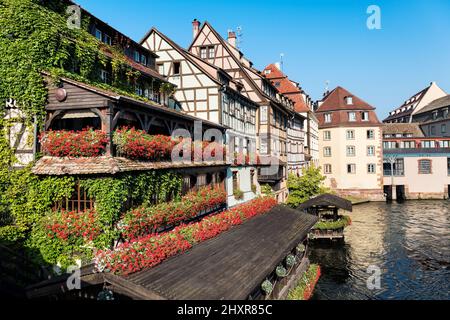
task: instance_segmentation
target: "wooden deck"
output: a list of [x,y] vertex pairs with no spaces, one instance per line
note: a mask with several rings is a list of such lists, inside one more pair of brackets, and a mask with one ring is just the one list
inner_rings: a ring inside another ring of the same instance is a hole
[[257,217],[214,238],[198,245],[186,253],[168,260],[156,267],[138,272],[123,279],[120,284],[116,282],[113,287],[119,291],[123,290],[127,292],[136,292],[135,298],[145,299],[157,296],[167,299],[182,300],[186,299],[197,300],[239,300],[246,299],[251,292],[262,283],[266,276],[273,271],[280,262],[294,247],[306,237],[310,229],[316,222],[317,218],[283,206],[276,206],[270,213]]

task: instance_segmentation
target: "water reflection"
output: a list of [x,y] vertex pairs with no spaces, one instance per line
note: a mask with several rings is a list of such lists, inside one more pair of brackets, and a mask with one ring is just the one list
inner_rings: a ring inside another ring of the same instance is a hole
[[[450,201],[410,201],[402,204],[371,203],[355,206],[353,212],[349,214],[354,222],[345,230],[345,245],[315,245],[310,254],[310,259],[321,265],[323,274],[317,286],[313,299],[450,299]],[[368,274],[366,269],[373,264],[381,269],[381,290],[368,290],[367,285]]]

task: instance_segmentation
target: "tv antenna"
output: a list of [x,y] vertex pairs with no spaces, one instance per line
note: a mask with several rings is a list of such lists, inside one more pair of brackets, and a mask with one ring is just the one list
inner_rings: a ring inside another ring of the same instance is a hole
[[283,72],[284,62],[284,53],[280,53],[280,67],[282,72]]
[[238,49],[240,49],[243,42],[243,35],[244,35],[242,31],[243,30],[242,26],[238,26],[236,29],[236,39],[237,37],[236,45]]

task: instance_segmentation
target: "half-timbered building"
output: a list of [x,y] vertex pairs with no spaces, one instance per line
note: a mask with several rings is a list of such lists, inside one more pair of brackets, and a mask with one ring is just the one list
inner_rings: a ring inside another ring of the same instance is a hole
[[273,84],[261,74],[237,47],[236,42],[236,32],[228,31],[228,38],[226,42],[219,33],[206,21],[200,28],[200,21],[194,20],[193,25],[193,33],[194,39],[188,50],[194,55],[226,71],[233,80],[241,85],[241,93],[259,105],[257,116],[257,150],[262,157],[267,156],[272,165],[259,169],[258,176],[259,183],[270,184],[277,195],[279,201],[284,201],[287,196],[286,180],[287,176],[287,131],[289,120],[293,113],[293,101],[279,93]]
[[228,127],[226,139],[228,155],[232,165],[228,170],[227,177],[228,202],[230,206],[252,199],[255,195],[259,187],[256,177],[256,170],[257,158],[253,157],[256,151],[256,115],[258,104],[242,93],[242,84],[236,81],[224,70],[182,48],[177,44],[157,29],[152,28],[140,43],[158,55],[156,62],[157,67],[160,73],[165,75],[177,88],[175,96],[185,113]]

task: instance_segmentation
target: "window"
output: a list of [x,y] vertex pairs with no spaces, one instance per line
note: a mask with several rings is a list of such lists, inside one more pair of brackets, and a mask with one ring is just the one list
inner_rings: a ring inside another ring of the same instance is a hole
[[419,174],[430,174],[432,173],[431,160],[425,159],[423,159],[418,161],[418,170]]
[[430,129],[430,135],[432,135],[432,136],[436,134],[435,126],[431,126]]
[[441,127],[441,134],[445,134],[447,130],[446,129],[446,124],[442,124]]
[[111,79],[110,74],[109,72],[103,69],[101,69],[100,72],[100,78],[103,83],[109,84],[111,83]]
[[174,62],[173,65],[173,74],[176,75],[180,75],[181,69],[181,63],[179,62]]
[[436,120],[438,116],[438,111],[434,111],[432,114],[433,121],[434,120]]
[[346,132],[346,136],[347,140],[352,140],[356,137],[355,136],[354,130],[347,130]]
[[447,140],[443,141],[439,141],[439,144],[440,148],[450,148],[450,140]]
[[448,158],[447,159],[447,167],[448,175],[450,175],[450,157]]
[[348,112],[348,118],[350,122],[352,122],[356,121],[356,113],[354,112]]
[[165,71],[164,64],[158,64],[158,73],[162,75],[165,75]]
[[435,148],[435,141],[422,141],[421,144],[422,144],[422,148]]
[[264,123],[267,122],[267,115],[268,107],[266,106],[262,106],[260,109],[260,115],[261,119],[260,121]]
[[375,154],[375,147],[373,146],[368,146],[367,149],[367,156],[374,156]]
[[396,142],[392,141],[384,141],[383,144],[383,148],[386,149],[394,149],[398,146],[396,146]]
[[361,116],[362,121],[369,121],[369,112],[363,112],[362,111]]
[[324,115],[324,119],[325,123],[330,123],[332,120],[332,115],[331,113],[327,113]]
[[200,50],[200,55],[201,59],[206,59],[207,57],[207,48],[205,47],[201,47]]
[[325,164],[324,167],[324,173],[327,174],[331,174],[332,172],[332,165],[330,164]]
[[412,149],[415,148],[415,144],[414,141],[404,141],[400,143],[400,148]]
[[324,147],[324,157],[331,157],[331,147]]
[[329,130],[325,131],[324,132],[324,140],[331,140],[331,131],[327,131]]
[[370,129],[371,130],[367,130],[367,139],[374,139],[375,137],[374,130]]
[[234,193],[236,191],[239,190],[238,171],[237,173],[237,171],[233,171],[232,174],[233,190]]
[[376,173],[376,165],[374,164],[368,164],[367,167],[367,172],[370,174]]
[[356,164],[347,164],[347,173],[350,174],[355,174],[356,172]]
[[392,176],[392,168],[394,171],[394,176],[404,176],[404,159],[402,158],[397,158],[391,165],[391,162],[387,159],[384,160],[383,167],[383,172],[384,176]]
[[147,65],[147,56],[143,54],[141,54],[140,59],[140,63],[144,65]]
[[102,33],[99,29],[95,29],[95,36],[98,40],[103,41]]
[[138,51],[134,51],[134,53],[133,57],[136,62],[140,62],[140,53]]
[[261,138],[260,143],[260,153],[263,154],[267,154],[268,152],[268,146],[267,139],[265,138]]
[[110,36],[104,33],[103,32],[103,37],[102,41],[107,44],[110,45],[112,44],[112,41]]
[[352,105],[353,103],[353,98],[350,96],[349,96],[345,98],[346,104],[348,105]]
[[355,156],[355,146],[347,146],[346,148],[346,152],[347,156]]
[[280,82],[275,82],[274,86],[275,84],[275,87],[279,88],[280,86]]
[[211,59],[215,57],[215,50],[214,46],[210,46],[212,47],[209,47],[208,52],[208,57]]

